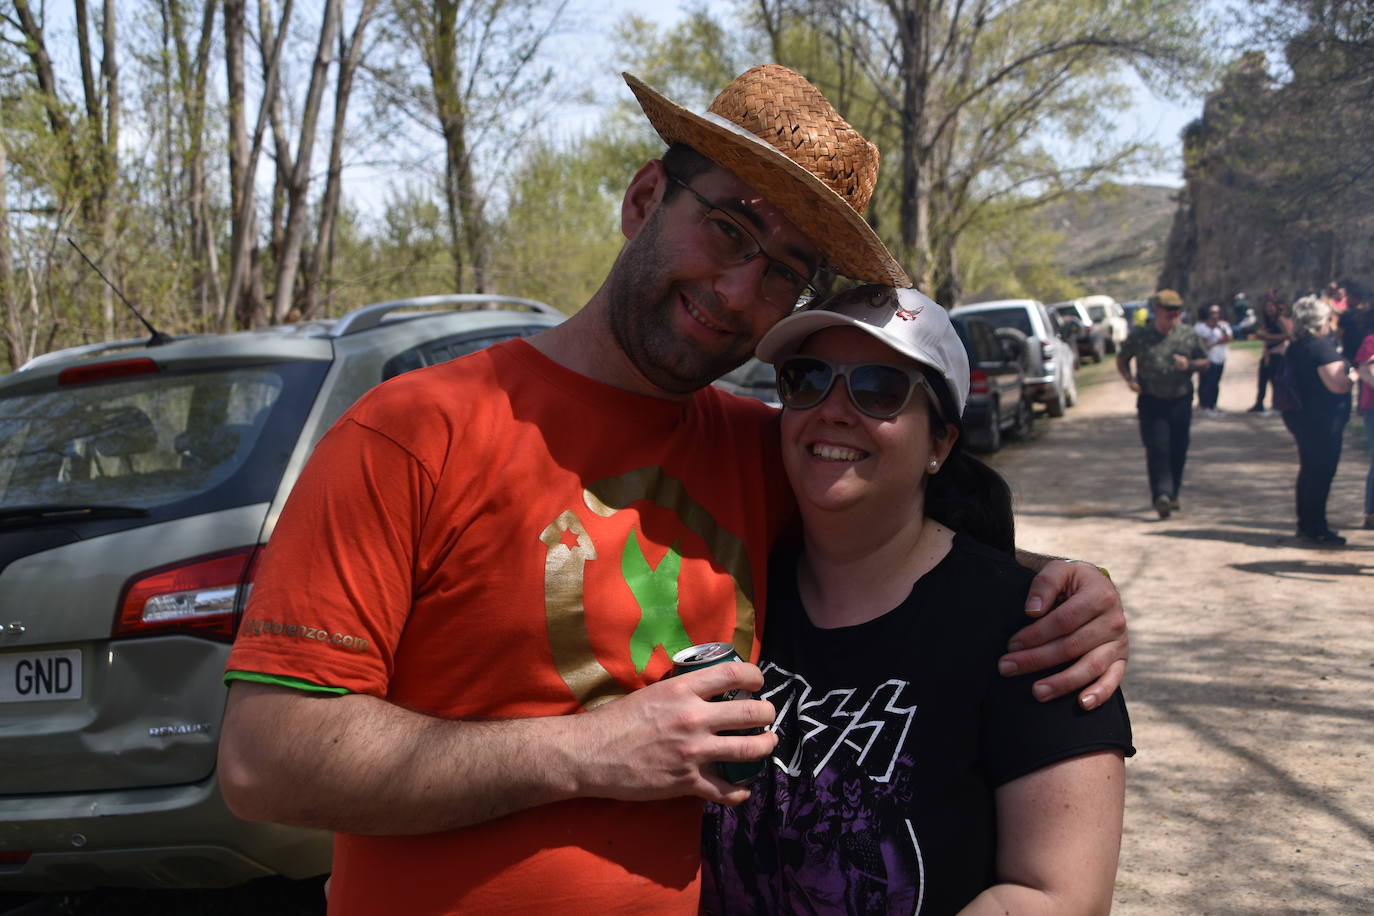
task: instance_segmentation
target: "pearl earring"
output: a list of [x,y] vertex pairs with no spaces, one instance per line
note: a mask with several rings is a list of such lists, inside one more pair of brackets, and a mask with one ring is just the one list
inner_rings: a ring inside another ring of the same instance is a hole
[[937,471],[939,467],[939,463],[937,459],[931,459],[929,462],[929,467],[932,473],[933,472]]

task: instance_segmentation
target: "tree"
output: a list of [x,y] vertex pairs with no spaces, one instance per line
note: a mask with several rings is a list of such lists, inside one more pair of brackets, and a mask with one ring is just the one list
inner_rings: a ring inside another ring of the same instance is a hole
[[210,51],[219,0],[202,0],[199,34],[192,54],[189,44],[182,0],[161,0],[165,32],[172,45],[176,68],[175,90],[183,131],[171,130],[170,118],[164,142],[177,148],[186,213],[189,218],[190,256],[193,266],[192,288],[203,326],[209,327],[211,315],[218,315],[224,310],[224,293],[219,274],[218,245],[211,206],[206,145],[207,88],[210,66]]
[[537,113],[537,99],[551,83],[553,70],[538,63],[542,46],[558,22],[568,0],[396,0],[396,23],[403,45],[419,49],[429,81],[417,84],[403,67],[383,75],[400,102],[440,135],[444,148],[443,188],[447,211],[455,288],[485,292],[489,289],[490,234],[486,209],[493,185],[481,167],[499,169],[503,144],[529,133]]
[[1340,200],[1344,208],[1369,210],[1374,204],[1374,67],[1374,7],[1358,0],[1271,0],[1253,8],[1247,45],[1267,51],[1282,66],[1272,66],[1259,49],[1241,56],[1221,90],[1228,98],[1230,109],[1208,128],[1211,136],[1225,136],[1234,158],[1256,159],[1264,149],[1282,148],[1284,154],[1271,157],[1267,188],[1259,188],[1277,219],[1289,219]]
[[[1197,67],[1202,43],[1193,5],[1180,0],[1019,2],[1015,0],[754,0],[750,7],[779,60],[812,75],[859,127],[897,155],[887,155],[874,219],[895,202],[897,224],[895,251],[920,285],[943,302],[957,302],[962,292],[957,255],[959,242],[987,205],[1012,201],[1031,208],[1122,167],[1142,151],[1136,144],[1102,145],[1111,110],[1101,102],[1119,95],[1118,73],[1129,66],[1155,77],[1175,77]],[[1088,157],[1066,165],[1063,144],[1091,138],[1095,141]],[[1062,145],[1058,150],[1046,146],[1051,135]]]
[[331,278],[334,235],[342,189],[343,156],[346,139],[345,125],[355,76],[363,56],[363,36],[376,8],[376,0],[364,0],[353,29],[346,41],[343,32],[339,34],[339,64],[334,100],[334,113],[325,189],[319,208],[319,221],[316,239],[305,274],[303,318],[315,317],[321,305],[320,288]]
[[[96,24],[102,52],[97,66],[91,41],[91,16],[87,0],[74,0],[75,34],[82,89],[81,116],[74,121],[69,115],[69,105],[64,101],[47,44],[45,22],[35,13],[27,0],[14,0],[14,17],[7,20],[22,36],[21,44],[29,58],[34,86],[45,109],[53,140],[66,151],[66,172],[57,176],[52,189],[64,205],[73,206],[80,214],[82,231],[98,237],[100,244],[99,258],[113,257],[115,221],[114,208],[121,109],[118,74],[115,7],[114,0],[104,0],[101,17]],[[114,334],[114,299],[109,289],[101,286],[102,324],[106,336]]]
[[608,176],[625,174],[617,163],[621,150],[598,136],[559,147],[540,141],[527,151],[512,177],[509,203],[503,219],[493,223],[493,233],[498,242],[490,273],[502,290],[515,290],[572,313],[588,301],[604,279],[623,242],[617,217],[621,188],[611,189]]

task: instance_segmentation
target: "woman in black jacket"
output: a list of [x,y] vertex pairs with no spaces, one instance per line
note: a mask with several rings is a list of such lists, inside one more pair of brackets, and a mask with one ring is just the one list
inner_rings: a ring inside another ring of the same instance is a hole
[[1299,538],[1316,546],[1341,546],[1346,540],[1327,525],[1326,501],[1339,462],[1344,428],[1350,416],[1351,369],[1340,354],[1332,337],[1332,312],[1328,303],[1311,295],[1298,300],[1292,307],[1293,340],[1282,358],[1299,406],[1283,410],[1283,420],[1298,445],[1300,466],[1296,484],[1296,506]]

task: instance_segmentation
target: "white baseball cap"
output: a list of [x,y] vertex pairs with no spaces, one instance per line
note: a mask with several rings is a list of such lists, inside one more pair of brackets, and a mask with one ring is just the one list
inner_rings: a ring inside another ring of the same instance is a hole
[[764,362],[775,363],[797,352],[809,336],[825,328],[839,326],[854,327],[869,334],[899,353],[933,370],[944,379],[958,415],[962,415],[969,394],[970,368],[967,353],[945,309],[915,289],[900,289],[878,284],[869,284],[850,289],[811,303],[777,323],[762,339],[755,354]]

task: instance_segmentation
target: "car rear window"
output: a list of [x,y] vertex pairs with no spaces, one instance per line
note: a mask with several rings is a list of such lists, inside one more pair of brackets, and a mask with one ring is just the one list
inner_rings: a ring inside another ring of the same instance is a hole
[[1092,321],[1097,322],[1103,320],[1106,316],[1106,311],[1105,306],[1096,305],[1094,306],[1088,306],[1088,313]]
[[324,362],[300,362],[188,372],[167,371],[0,397],[0,506],[128,506],[154,511],[162,519],[270,500],[329,364]]
[[1030,324],[1029,314],[1026,309],[1012,307],[1001,309],[978,310],[976,314],[979,319],[999,328],[1013,328],[1029,336],[1036,336]]

